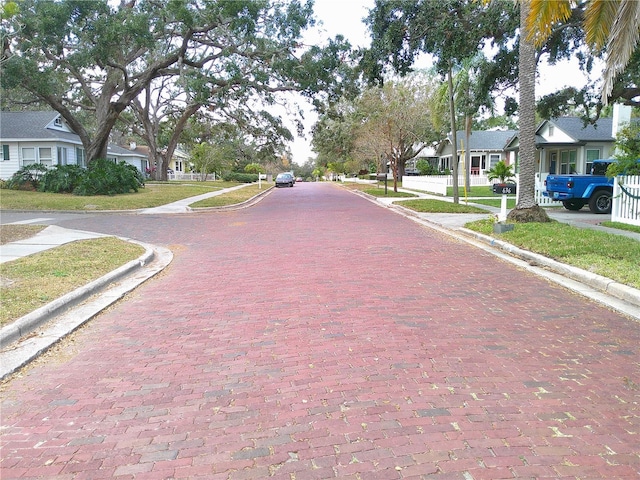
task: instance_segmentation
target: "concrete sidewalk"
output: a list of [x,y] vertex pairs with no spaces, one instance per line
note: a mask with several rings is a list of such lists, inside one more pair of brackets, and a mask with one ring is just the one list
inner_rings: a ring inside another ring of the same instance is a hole
[[50,225],[43,230],[32,237],[0,246],[0,263],[11,261],[30,255],[63,245],[74,241],[98,238],[108,236],[102,234],[77,230],[70,230],[54,225]]

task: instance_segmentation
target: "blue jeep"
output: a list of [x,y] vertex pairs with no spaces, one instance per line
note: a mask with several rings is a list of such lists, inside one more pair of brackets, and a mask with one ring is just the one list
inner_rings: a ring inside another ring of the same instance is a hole
[[585,175],[548,175],[545,181],[545,190],[542,195],[561,202],[566,209],[576,211],[581,209],[584,205],[588,204],[591,212],[600,214],[611,213],[611,199],[613,191],[613,179],[606,176],[607,167],[615,160],[611,159],[594,160],[591,174]]

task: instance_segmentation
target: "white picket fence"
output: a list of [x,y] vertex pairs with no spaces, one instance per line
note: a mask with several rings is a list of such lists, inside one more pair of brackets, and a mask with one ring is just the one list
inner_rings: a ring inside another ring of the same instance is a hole
[[[170,181],[176,180],[181,181],[202,181],[203,179],[201,174],[197,173],[183,173],[180,172],[176,173],[168,173],[166,178]],[[210,174],[206,176],[206,180],[216,180],[216,174]]]
[[[453,185],[453,175],[436,175],[432,176],[402,176],[402,184],[404,188],[427,192],[436,194],[446,196],[448,187]],[[536,202],[542,206],[549,206],[557,203],[542,194],[544,187],[543,181],[538,173],[536,174],[535,191]],[[486,175],[470,175],[470,186],[488,186],[498,181],[490,181]],[[458,185],[461,187],[465,185],[464,176],[459,176]],[[515,177],[515,183],[518,184],[518,174]]]
[[615,178],[613,193],[611,221],[640,226],[640,176],[620,176]]

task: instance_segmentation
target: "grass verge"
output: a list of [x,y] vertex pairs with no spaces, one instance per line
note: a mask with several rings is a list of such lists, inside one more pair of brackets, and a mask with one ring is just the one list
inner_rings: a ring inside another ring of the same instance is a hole
[[238,189],[194,203],[189,206],[192,208],[217,207],[233,205],[244,202],[265,191],[273,185],[262,181],[262,184],[251,184],[242,188]]
[[[501,199],[497,198],[493,199],[488,198],[486,199],[476,199],[470,200],[470,202],[478,204],[486,205],[499,208],[501,207]],[[507,208],[510,209],[515,208],[516,204],[516,198],[507,198]],[[463,201],[463,199],[460,200]]]
[[112,237],[78,241],[0,265],[0,295],[2,299],[2,308],[0,312],[0,325],[4,325],[106,274],[143,254],[144,247]]
[[593,230],[576,228],[559,222],[543,223],[526,223],[516,224],[514,230],[498,235],[493,234],[493,218],[469,223],[466,228],[500,239],[524,249],[603,276],[635,288],[640,288],[640,269],[637,262],[640,257],[640,242],[626,237]]
[[626,224],[618,222],[617,222],[606,221],[601,223],[601,225],[606,227],[629,231],[637,233],[640,233],[640,226]]
[[474,206],[462,204],[457,204],[450,202],[432,199],[416,199],[396,202],[396,204],[418,212],[441,213],[488,213],[488,211]]
[[416,197],[417,195],[411,193],[401,192],[395,192],[393,189],[393,185],[387,185],[387,190],[385,194],[385,187],[384,182],[379,182],[376,184],[360,184],[348,182],[339,184],[342,186],[354,190],[358,190],[375,197],[386,197],[401,198]]
[[[496,197],[496,193],[493,193],[492,186],[471,186],[467,192],[467,197]],[[460,197],[464,197],[464,185],[460,184],[458,191]],[[447,187],[447,196],[452,197],[453,195],[453,187]]]
[[181,183],[167,182],[147,183],[145,187],[134,193],[110,196],[77,196],[69,194],[60,194],[3,189],[0,196],[0,208],[10,210],[58,210],[77,211],[100,210],[126,210],[155,207],[193,196],[239,185],[235,182],[212,181],[212,182]]
[[3,245],[7,243],[14,242],[30,238],[46,228],[46,225],[34,225],[12,224],[0,226],[0,245]]

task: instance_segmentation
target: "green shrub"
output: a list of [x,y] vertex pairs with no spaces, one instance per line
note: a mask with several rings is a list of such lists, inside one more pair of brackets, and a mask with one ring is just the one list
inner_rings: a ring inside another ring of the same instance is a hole
[[244,183],[252,183],[258,181],[258,174],[245,173],[237,172],[230,172],[223,175],[223,181],[232,181]]
[[19,169],[6,183],[6,188],[17,190],[37,190],[41,179],[45,175],[48,170],[46,166],[41,164],[29,164]]
[[90,162],[86,172],[73,192],[76,195],[84,196],[99,195],[113,195],[132,192],[137,192],[140,187],[144,187],[144,178],[142,173],[133,166],[122,161],[118,163],[105,159],[97,159]]
[[55,168],[48,170],[42,178],[37,189],[42,192],[61,193],[72,193],[77,186],[78,186],[86,172],[84,168],[77,165],[57,165]]
[[618,175],[640,175],[640,124],[632,124],[625,127],[618,133],[615,144],[616,150],[615,158],[618,160],[609,166],[606,173],[608,177],[614,177]]

